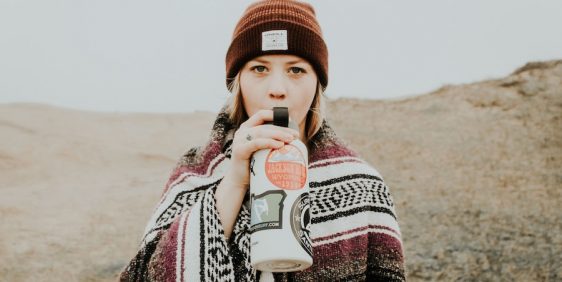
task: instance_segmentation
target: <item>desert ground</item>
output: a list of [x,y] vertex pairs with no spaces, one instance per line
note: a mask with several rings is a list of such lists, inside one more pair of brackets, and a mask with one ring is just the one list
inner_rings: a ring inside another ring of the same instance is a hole
[[[529,62],[506,77],[459,85],[446,85],[433,92],[408,98],[387,100],[329,99],[326,117],[340,136],[381,173],[393,196],[403,239],[408,281],[562,281],[562,269],[562,61]],[[177,160],[187,149],[205,142],[216,114],[211,112],[200,112],[175,114],[103,113],[60,108],[45,104],[13,103],[0,105],[0,281],[114,281],[118,272],[136,253],[144,227]]]

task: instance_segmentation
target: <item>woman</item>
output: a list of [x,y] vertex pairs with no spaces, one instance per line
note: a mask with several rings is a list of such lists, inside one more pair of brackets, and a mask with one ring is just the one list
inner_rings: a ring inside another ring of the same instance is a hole
[[[204,146],[192,148],[180,159],[146,228],[140,250],[121,274],[121,280],[130,281],[152,280],[157,281],[187,280],[192,281],[344,281],[405,280],[402,242],[391,196],[380,174],[340,140],[323,116],[323,94],[328,82],[328,53],[313,9],[309,4],[293,1],[259,1],[248,7],[236,27],[226,57],[227,86],[232,95],[216,118],[208,143]],[[283,273],[260,272],[251,266],[249,247],[249,160],[255,151],[266,148],[279,148],[299,137],[308,148],[311,222],[310,234],[313,251],[313,266],[302,271]],[[288,107],[291,119],[299,125],[299,131],[264,123],[273,120],[273,106]]]

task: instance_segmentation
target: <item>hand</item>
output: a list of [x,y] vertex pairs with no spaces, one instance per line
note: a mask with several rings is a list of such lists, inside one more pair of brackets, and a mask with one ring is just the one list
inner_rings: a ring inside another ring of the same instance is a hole
[[240,126],[234,135],[232,146],[231,160],[232,164],[231,169],[228,173],[230,179],[236,187],[242,187],[247,188],[250,182],[249,175],[250,171],[249,164],[252,154],[256,151],[263,149],[277,149],[299,137],[299,133],[296,129],[282,127],[271,124],[264,124],[269,121],[273,121],[273,110],[260,110],[243,123]]

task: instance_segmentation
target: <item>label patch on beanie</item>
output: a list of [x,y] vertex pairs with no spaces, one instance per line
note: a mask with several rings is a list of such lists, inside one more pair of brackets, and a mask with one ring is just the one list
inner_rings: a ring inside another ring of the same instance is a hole
[[270,31],[262,32],[262,51],[273,50],[288,50],[287,37],[287,30],[272,30]]

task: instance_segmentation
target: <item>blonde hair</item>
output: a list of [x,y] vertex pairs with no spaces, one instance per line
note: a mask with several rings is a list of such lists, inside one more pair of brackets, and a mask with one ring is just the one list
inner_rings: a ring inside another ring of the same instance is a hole
[[[305,127],[305,144],[308,145],[308,141],[310,141],[314,135],[318,132],[322,125],[325,117],[325,99],[328,99],[325,95],[320,81],[318,81],[314,98],[306,116]],[[240,85],[240,72],[238,72],[228,85],[228,89],[231,94],[227,101],[229,113],[229,117],[236,129],[245,121],[249,118],[249,117],[244,107],[242,93]]]

